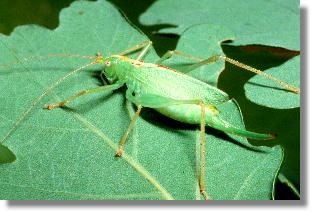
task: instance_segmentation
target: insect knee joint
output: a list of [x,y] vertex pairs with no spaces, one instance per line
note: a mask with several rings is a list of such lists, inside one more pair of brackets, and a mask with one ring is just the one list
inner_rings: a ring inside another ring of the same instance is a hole
[[87,90],[83,90],[79,92],[78,95],[83,95],[89,92]]
[[198,100],[198,104],[201,106],[204,106],[205,104],[203,100]]
[[213,105],[207,105],[206,107],[212,114],[213,115],[218,115],[219,114],[219,110]]

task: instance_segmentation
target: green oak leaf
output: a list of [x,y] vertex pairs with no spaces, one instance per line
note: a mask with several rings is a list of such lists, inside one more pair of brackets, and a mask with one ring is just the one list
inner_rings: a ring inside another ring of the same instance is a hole
[[232,30],[236,35],[233,45],[243,45],[258,44],[281,47],[293,50],[301,49],[299,40],[300,34],[300,20],[299,1],[289,0],[262,1],[256,0],[247,1],[243,0],[225,0],[221,1],[209,0],[201,0],[197,1],[189,0],[158,0],[140,16],[140,22],[145,25],[152,25],[171,24],[173,27],[161,29],[159,33],[174,33],[181,34],[187,28],[194,25],[204,23],[220,25]]
[[[223,26],[235,33],[235,37],[232,37],[233,42],[227,45],[252,45],[257,44],[277,47],[281,47],[293,50],[300,50],[300,28],[299,20],[300,16],[299,5],[299,1],[286,0],[270,1],[262,1],[226,0],[221,2],[210,0],[202,0],[198,1],[186,0],[177,1],[171,0],[160,0],[153,3],[146,12],[141,15],[140,20],[142,24],[147,25],[172,24],[177,27],[164,28],[159,31],[161,33],[176,33],[182,35],[186,29],[196,25],[205,23]],[[290,93],[283,95],[282,92],[274,92],[277,91],[268,89],[260,95],[256,94],[250,99],[255,102],[257,97],[262,105],[282,108],[299,107],[299,95],[295,95]],[[299,72],[295,72],[301,68],[299,64],[292,61],[284,63],[286,67],[291,67],[296,74],[295,78],[287,82],[292,83],[294,80],[296,84],[300,79]],[[285,105],[278,105],[272,102],[277,101],[284,98],[286,99]],[[268,93],[273,93],[274,100],[269,100]],[[206,36],[198,34],[197,39],[202,40]],[[196,39],[192,39],[194,44]],[[258,89],[254,86],[254,90]]]
[[[27,26],[19,27],[9,36],[0,36],[1,53],[0,62],[8,64],[0,66],[0,111],[1,123],[0,131],[1,141],[16,154],[17,162],[0,165],[0,199],[78,200],[119,199],[133,200],[138,199],[150,200],[169,199],[200,199],[197,176],[199,140],[198,126],[191,126],[173,121],[149,109],[143,111],[127,143],[123,157],[118,159],[114,157],[118,142],[125,131],[135,110],[132,104],[124,100],[124,88],[110,94],[97,94],[80,98],[70,104],[67,108],[48,111],[42,108],[47,104],[56,102],[84,89],[97,87],[103,83],[94,75],[103,67],[93,66],[65,80],[43,98],[9,136],[7,134],[14,124],[38,96],[42,94],[52,83],[72,70],[90,62],[88,59],[69,57],[51,57],[47,59],[26,61],[21,58],[58,53],[90,55],[101,52],[105,55],[116,53],[148,39],[127,22],[114,7],[105,1],[90,2],[79,1],[73,3],[69,8],[62,11],[58,28],[52,31],[36,26]],[[271,199],[275,181],[283,156],[282,147],[252,147],[246,139],[228,135],[207,127],[207,161],[206,174],[207,190],[211,199],[225,200],[230,199]],[[245,128],[239,108],[232,100],[220,107],[222,115],[235,126]],[[152,62],[159,58],[151,50],[145,61]],[[15,64],[9,61],[21,61]]]

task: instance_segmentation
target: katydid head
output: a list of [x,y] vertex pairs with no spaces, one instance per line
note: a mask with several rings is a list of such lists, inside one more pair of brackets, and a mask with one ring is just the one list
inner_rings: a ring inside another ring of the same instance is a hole
[[96,63],[105,65],[104,66],[104,68],[102,72],[105,76],[109,82],[111,84],[112,84],[117,81],[118,77],[116,73],[117,67],[116,69],[117,62],[118,64],[118,60],[116,57],[112,56],[104,58],[102,55],[98,54],[97,53],[96,59]]

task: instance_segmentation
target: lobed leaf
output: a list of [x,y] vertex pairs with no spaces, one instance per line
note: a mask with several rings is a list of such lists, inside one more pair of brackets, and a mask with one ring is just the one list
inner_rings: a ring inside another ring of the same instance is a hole
[[[64,81],[42,100],[13,133],[2,142],[16,154],[17,160],[13,163],[0,165],[0,199],[60,199],[64,200],[101,199],[200,199],[197,177],[199,134],[197,127],[190,126],[170,120],[152,110],[144,109],[127,144],[123,158],[118,159],[114,157],[118,142],[126,129],[134,112],[133,106],[125,101],[123,89],[111,94],[98,94],[80,98],[70,104],[68,109],[43,110],[44,105],[61,100],[83,89],[93,88],[103,84],[92,73],[100,71],[102,67],[94,66]],[[80,1],[72,4],[70,8],[63,10],[61,14],[60,26],[52,31],[35,26],[18,27],[9,37],[0,35],[1,55],[0,59],[2,63],[14,60],[20,60],[31,55],[43,55],[57,53],[92,55],[99,51],[106,55],[119,52],[147,39],[144,35],[127,23],[115,8],[105,1],[90,2]],[[218,131],[207,128],[207,158],[206,179],[208,193],[212,199],[270,199],[277,173],[283,157],[282,149],[278,146],[272,148],[251,146],[246,139],[233,136],[228,136]],[[32,103],[34,99],[42,94],[51,84],[71,70],[89,62],[79,58],[60,57],[26,63],[12,64],[0,67],[0,114],[1,120],[0,135],[4,137],[16,120]],[[220,108],[224,117],[236,126],[244,128],[242,117],[238,107],[232,100]],[[153,62],[158,58],[153,50],[145,60]]]

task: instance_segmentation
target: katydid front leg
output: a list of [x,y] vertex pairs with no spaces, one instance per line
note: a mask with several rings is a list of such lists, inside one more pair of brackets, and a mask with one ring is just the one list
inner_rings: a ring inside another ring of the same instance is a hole
[[101,86],[97,88],[91,89],[83,90],[72,96],[67,98],[60,102],[52,104],[49,104],[47,107],[48,110],[51,110],[58,107],[62,107],[66,104],[74,100],[79,97],[80,97],[84,95],[92,94],[102,92],[108,92],[113,91],[123,86],[124,83],[115,82],[117,83],[110,85]]
[[140,49],[142,49],[142,51],[141,51],[136,59],[137,60],[139,60],[143,58],[151,47],[152,46],[152,42],[148,40],[146,41],[144,41],[141,43],[123,51],[124,52],[119,53],[119,55],[123,56],[134,52]]

